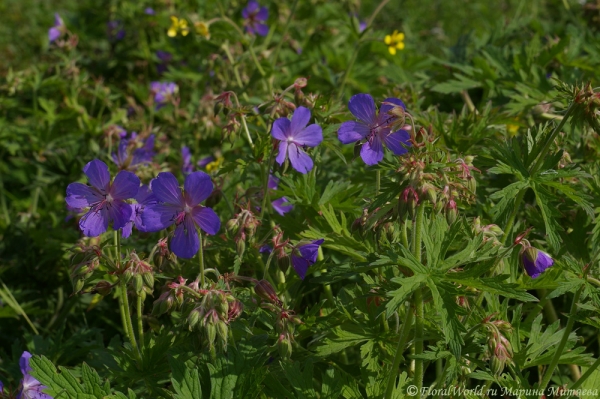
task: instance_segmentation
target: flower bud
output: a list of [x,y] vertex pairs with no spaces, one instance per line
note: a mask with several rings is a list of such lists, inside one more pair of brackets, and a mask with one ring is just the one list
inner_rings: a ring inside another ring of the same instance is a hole
[[469,191],[474,194],[476,193],[476,189],[477,185],[476,179],[472,176],[468,176],[466,182],[466,186]]
[[501,359],[494,355],[493,354],[490,360],[490,369],[495,375],[499,376],[503,371],[504,370],[506,361]]
[[140,274],[136,274],[133,278],[133,285],[132,283],[135,292],[138,294],[143,290],[144,283],[143,278]]
[[236,243],[236,251],[239,258],[242,258],[245,251],[246,246],[245,241],[244,239],[239,239]]
[[277,259],[277,264],[281,271],[285,273],[291,264],[291,262],[290,257],[286,255]]
[[85,284],[85,280],[81,278],[79,279],[77,279],[74,284],[74,294],[79,293],[83,288]]
[[452,199],[451,198],[445,208],[446,214],[446,219],[449,225],[452,225],[456,220],[458,216],[458,212],[456,202]]
[[292,351],[292,343],[287,334],[280,334],[277,344],[278,350],[280,355],[282,359],[288,359],[291,357]]
[[226,229],[231,235],[235,235],[238,232],[239,228],[239,222],[237,218],[235,219],[230,219],[226,224]]
[[536,278],[548,268],[552,266],[554,262],[550,255],[531,246],[526,244],[520,253],[520,258],[521,264],[524,268],[527,274],[532,278]]
[[434,186],[428,183],[424,183],[421,189],[421,192],[423,197],[434,205],[436,204],[437,200],[437,195],[436,190]]
[[218,321],[216,325],[216,329],[222,345],[224,350],[226,350],[228,338],[228,327],[226,323],[222,321]]
[[240,316],[243,311],[243,304],[237,299],[229,305],[229,309],[227,317],[228,322],[230,322],[236,319]]
[[196,308],[192,310],[188,316],[187,320],[190,330],[193,330],[198,324],[200,320],[201,314],[201,310],[200,308]]
[[263,279],[258,281],[255,285],[254,288],[255,293],[261,298],[276,304],[282,303],[278,297],[274,288],[268,281]]
[[121,275],[121,277],[126,285],[127,284],[131,281],[131,280],[133,276],[132,270],[130,269],[126,269]]
[[154,277],[152,272],[145,272],[141,274],[145,285],[149,288],[153,289],[154,287]]

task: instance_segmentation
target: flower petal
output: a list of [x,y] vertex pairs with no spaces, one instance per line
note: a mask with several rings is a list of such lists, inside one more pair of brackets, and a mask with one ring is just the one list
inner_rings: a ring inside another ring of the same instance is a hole
[[109,222],[109,216],[107,208],[104,204],[103,206],[99,207],[94,207],[91,209],[80,219],[79,224],[80,228],[85,236],[90,237],[96,237],[103,233],[107,230]]
[[140,204],[145,205],[149,205],[155,203],[157,203],[158,200],[155,195],[151,192],[149,186],[147,185],[143,185],[139,187],[138,192],[135,197],[135,200]]
[[409,140],[410,136],[408,132],[404,130],[400,130],[393,133],[387,134],[384,138],[385,145],[396,155],[401,155],[407,152],[408,150],[406,147],[410,146]]
[[150,186],[152,191],[159,201],[169,204],[180,206],[183,210],[184,204],[183,196],[177,180],[173,174],[169,172],[161,172],[156,178],[151,181]]
[[351,121],[343,122],[338,131],[338,139],[344,144],[349,144],[360,140],[365,138],[370,132],[370,130],[368,126],[362,122]]
[[294,269],[302,280],[304,279],[308,270],[310,266],[310,264],[307,260],[295,255],[291,256],[292,265]]
[[294,142],[301,145],[310,147],[314,147],[321,143],[323,140],[322,130],[320,126],[316,124],[313,124],[308,126],[303,130],[294,136]]
[[287,141],[281,141],[279,145],[279,152],[276,158],[276,160],[280,166],[283,164],[286,158],[287,153],[288,143]]
[[[286,212],[287,213],[291,211],[293,209],[293,205],[291,205],[286,197],[282,197],[271,202],[273,208],[279,215],[284,216]],[[288,203],[290,205],[284,205]]]
[[120,200],[124,200],[135,197],[137,195],[140,185],[140,181],[138,177],[131,172],[127,171],[121,171],[116,176],[110,189],[110,193],[113,199]]
[[292,136],[295,141],[297,134],[298,136],[305,127],[306,127],[310,120],[311,114],[310,110],[305,107],[301,106],[294,111],[292,117],[290,127],[290,134],[287,136]]
[[363,144],[360,155],[364,162],[368,165],[374,165],[380,162],[383,158],[384,152],[381,140],[376,136],[370,142],[368,141]]
[[66,192],[67,196],[66,196],[65,200],[70,207],[75,208],[85,208],[90,206],[103,200],[104,196],[100,194],[98,190],[90,187],[81,183],[72,183],[68,185]]
[[265,24],[259,23],[255,23],[254,26],[254,32],[261,36],[267,36],[269,31],[269,26]]
[[145,206],[142,215],[142,224],[144,225],[147,232],[154,232],[162,230],[170,226],[175,222],[177,215],[181,210],[177,207],[172,205],[158,203]]
[[349,102],[348,107],[350,111],[354,116],[362,121],[368,125],[372,125],[376,123],[376,112],[375,103],[371,95],[367,94],[358,94],[351,97]]
[[309,172],[313,167],[313,162],[309,155],[303,150],[292,142],[289,146],[288,155],[293,168],[299,172],[305,174]]
[[268,188],[270,189],[277,190],[279,181],[279,178],[276,177],[271,174],[269,176],[268,184]]
[[185,197],[186,202],[191,208],[199,204],[207,198],[213,190],[213,184],[209,175],[201,171],[191,173],[187,176],[184,183]]
[[268,18],[268,11],[267,7],[263,7],[265,6],[261,7],[260,8],[255,17],[256,20],[262,21],[266,21]]
[[170,246],[173,253],[181,258],[191,258],[199,251],[199,239],[192,217],[186,216],[183,222],[177,226]]
[[202,230],[211,235],[215,235],[219,231],[221,222],[218,216],[211,208],[198,206],[192,210],[192,216],[195,222],[199,225]]
[[121,201],[114,201],[107,207],[109,216],[111,221],[113,221],[113,228],[116,230],[122,228],[130,221],[132,213],[131,205],[125,202]]
[[274,121],[271,132],[272,136],[276,139],[284,141],[291,135],[290,124],[290,120],[286,118],[279,118]]
[[400,106],[405,110],[406,110],[406,106],[405,105],[400,99],[394,98],[387,98],[385,99],[384,99],[380,108],[379,115],[384,117],[383,118],[385,119],[387,113],[393,108],[394,108],[394,105]]
[[56,27],[53,27],[48,30],[48,38],[50,43],[51,43],[58,39],[61,35],[61,31],[60,29]]
[[110,180],[110,175],[108,167],[105,163],[101,161],[96,159],[89,162],[83,169],[91,185],[104,192],[107,193],[109,188]]
[[318,254],[318,250],[320,246],[324,241],[324,239],[318,239],[320,240],[315,240],[310,243],[298,247],[298,250],[303,258],[307,260],[312,264],[316,262]]
[[24,375],[29,374],[32,369],[29,364],[29,359],[33,356],[28,351],[24,351],[21,356],[19,360],[19,364],[21,372]]

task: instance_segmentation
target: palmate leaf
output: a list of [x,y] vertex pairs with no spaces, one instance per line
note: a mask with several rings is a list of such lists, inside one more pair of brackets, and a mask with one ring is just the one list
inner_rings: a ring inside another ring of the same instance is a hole
[[531,187],[534,191],[536,195],[536,200],[544,221],[546,230],[547,240],[551,247],[556,251],[559,249],[561,241],[560,236],[558,232],[563,230],[561,226],[558,224],[557,220],[560,214],[552,204],[553,196],[547,189],[538,183],[533,183]]
[[458,93],[464,90],[480,87],[483,86],[481,82],[471,79],[463,75],[458,74],[454,74],[455,79],[445,82],[437,84],[431,88],[431,90],[437,92],[445,94]]
[[462,273],[449,273],[444,275],[444,280],[450,282],[462,285],[463,286],[477,289],[485,292],[510,298],[525,302],[535,302],[539,300],[536,297],[530,294],[525,289],[520,289],[518,284],[507,283],[504,281],[510,277],[510,275],[500,275],[488,278],[482,278],[478,279],[470,278],[461,278]]
[[376,338],[371,331],[355,324],[347,323],[335,328],[330,334],[331,338],[326,338],[316,349],[316,355],[324,357],[337,353],[349,347],[354,346],[369,340]]
[[527,189],[529,185],[527,181],[518,181],[505,187],[501,190],[494,193],[489,198],[493,200],[499,199],[501,201],[498,202],[491,208],[490,213],[496,223],[497,222],[504,224],[509,214],[513,209],[515,204],[515,198],[521,190]]
[[297,395],[298,399],[318,399],[318,395],[313,386],[313,365],[312,360],[308,359],[304,366],[303,370],[300,369],[300,362],[280,362],[281,367],[283,370],[286,377]]
[[465,332],[465,328],[458,318],[458,313],[461,309],[455,300],[454,287],[446,282],[437,281],[432,278],[427,278],[427,285],[431,290],[435,306],[441,316],[442,328],[446,343],[454,356],[461,357],[461,348],[464,343],[461,333]]
[[408,297],[413,292],[418,288],[427,280],[427,276],[424,274],[417,274],[413,276],[404,278],[395,277],[390,281],[402,285],[398,289],[388,292],[387,295],[392,298],[386,303],[386,317],[389,318]]
[[197,369],[191,369],[187,367],[185,362],[178,358],[173,357],[169,357],[168,361],[172,371],[171,381],[175,392],[174,399],[202,399],[202,394],[199,376]]

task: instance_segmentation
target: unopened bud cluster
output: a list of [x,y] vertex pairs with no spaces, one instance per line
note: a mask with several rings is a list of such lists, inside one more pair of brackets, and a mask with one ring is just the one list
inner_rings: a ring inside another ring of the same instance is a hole
[[143,302],[148,294],[152,294],[154,287],[154,272],[152,266],[148,262],[143,260],[133,251],[130,254],[129,259],[125,264],[125,268],[121,275],[124,281],[130,288],[134,295],[142,297],[141,298]]
[[260,222],[248,205],[248,209],[242,209],[240,213],[236,214],[234,218],[229,220],[226,225],[226,229],[236,243],[236,251],[239,258],[242,258],[246,248],[247,243],[253,244],[255,235],[257,229],[260,225]]
[[511,324],[503,320],[488,321],[488,320],[483,323],[488,332],[488,348],[490,359],[490,370],[496,375],[501,375],[506,365],[512,363],[513,353],[512,345],[505,335],[512,333],[512,328]]

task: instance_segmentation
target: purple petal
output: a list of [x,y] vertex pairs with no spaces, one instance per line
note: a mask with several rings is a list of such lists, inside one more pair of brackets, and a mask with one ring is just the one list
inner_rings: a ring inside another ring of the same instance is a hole
[[302,280],[304,279],[308,270],[310,266],[310,264],[307,260],[302,258],[295,255],[291,256],[292,265],[294,269]]
[[210,208],[206,207],[199,206],[192,209],[192,216],[194,220],[200,227],[204,231],[208,234],[213,235],[217,234],[220,228],[220,220],[217,214]]
[[318,254],[318,250],[320,246],[324,241],[324,239],[318,239],[320,240],[315,240],[310,243],[297,247],[302,257],[309,261],[312,264],[316,262]]
[[323,140],[322,130],[320,126],[316,124],[313,124],[308,126],[294,137],[294,142],[301,145],[310,147],[314,147],[321,143]]
[[255,33],[256,33],[261,36],[267,36],[269,31],[269,29],[268,25],[260,23],[255,23],[254,26]]
[[94,207],[87,212],[80,220],[79,224],[80,228],[85,236],[90,237],[96,237],[103,233],[107,230],[109,222],[109,216],[108,211],[106,205],[99,207]]
[[128,238],[132,233],[134,222],[130,220],[126,224],[122,229],[122,237],[124,238]]
[[29,374],[32,369],[29,364],[29,359],[33,356],[28,351],[24,351],[21,356],[19,362],[20,369],[22,374],[24,375]]
[[58,13],[55,13],[54,24],[55,27],[59,27],[64,26],[64,23],[62,19]]
[[132,211],[131,205],[122,201],[114,201],[108,207],[108,213],[110,218],[113,222],[113,229],[117,230],[124,227],[131,219]]
[[303,150],[295,144],[291,143],[289,147],[288,155],[293,168],[299,172],[305,174],[311,170],[313,166],[313,162],[309,155]]
[[96,189],[90,187],[81,183],[71,183],[67,188],[66,192],[67,196],[66,196],[65,200],[70,207],[75,208],[85,208],[101,201],[104,199],[103,195]]
[[277,190],[279,181],[279,178],[276,177],[271,174],[269,176],[268,184],[268,188],[270,189]]
[[213,190],[213,184],[209,175],[201,171],[197,171],[188,175],[185,180],[184,185],[186,203],[191,207],[193,207],[208,198]]
[[274,138],[282,141],[286,140],[291,134],[291,130],[290,123],[289,119],[285,118],[279,118],[274,121],[271,133]]
[[154,232],[162,230],[172,225],[175,221],[179,212],[181,212],[181,208],[172,205],[164,204],[157,204],[146,205],[142,214],[142,224],[144,225],[147,232]]
[[107,194],[109,188],[110,180],[110,175],[108,167],[105,163],[101,161],[96,159],[89,162],[83,169],[91,185]]
[[268,245],[266,244],[259,248],[259,253],[264,254],[270,254],[272,252],[272,248]]
[[256,13],[255,19],[263,22],[267,20],[268,18],[268,11],[267,7],[263,7],[265,6],[259,8],[261,9]]
[[50,43],[51,43],[58,39],[61,35],[61,31],[59,28],[53,27],[48,30],[48,38]]
[[279,145],[279,152],[276,158],[276,160],[280,166],[283,164],[286,158],[287,153],[288,143],[287,141],[281,141]]
[[259,8],[259,6],[258,2],[254,0],[250,0],[247,5],[243,10],[242,12],[243,18],[247,18],[251,15],[257,12]]
[[298,134],[306,127],[310,120],[311,114],[310,110],[304,107],[300,106],[294,112],[292,116],[288,137],[291,136],[295,139]]
[[[282,216],[286,215],[285,214],[293,209],[293,205],[290,204],[289,203],[287,198],[286,197],[282,197],[282,198],[272,201],[272,205],[274,210],[279,214]],[[285,204],[289,204],[290,205],[283,205]]]
[[151,192],[149,186],[147,185],[142,185],[139,189],[137,194],[135,197],[135,199],[139,204],[146,205],[157,203],[157,199],[155,195]]
[[374,125],[377,119],[376,116],[376,110],[374,101],[371,95],[367,94],[358,94],[351,97],[349,102],[348,107],[350,111],[354,116],[368,125]]
[[191,217],[187,216],[184,219],[183,223],[179,224],[176,229],[170,246],[173,253],[181,258],[191,258],[199,251],[199,238],[193,221]]
[[349,144],[360,140],[365,138],[370,132],[369,127],[362,122],[351,121],[343,122],[338,131],[338,139],[344,144]]
[[182,209],[185,206],[183,196],[177,180],[173,174],[169,172],[161,172],[156,178],[151,181],[150,186],[152,191],[159,201],[169,204],[178,206]]
[[408,132],[404,130],[399,130],[399,131],[386,135],[384,138],[385,145],[396,155],[401,155],[407,152],[408,150],[406,147],[410,146],[409,142],[410,136]]
[[151,15],[155,15],[155,12],[151,7],[147,7],[144,12],[146,13],[144,14]]
[[372,138],[371,142],[368,141],[364,143],[361,149],[360,155],[364,162],[368,165],[374,165],[378,163],[383,159],[384,153],[382,143],[378,136]]
[[110,194],[114,200],[124,200],[135,197],[137,195],[140,185],[140,181],[138,177],[131,172],[126,171],[122,171],[117,174],[111,187],[110,188]]

